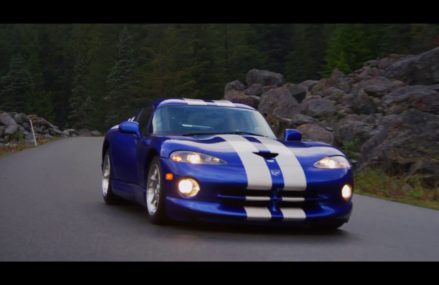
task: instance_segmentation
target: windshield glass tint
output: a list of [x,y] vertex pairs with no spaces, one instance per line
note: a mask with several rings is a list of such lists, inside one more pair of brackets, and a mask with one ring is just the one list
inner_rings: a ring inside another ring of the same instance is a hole
[[274,134],[263,116],[258,111],[245,109],[229,107],[205,106],[177,105],[167,105],[159,108],[155,113],[153,120],[153,129],[155,134],[172,135],[212,134],[217,133],[237,133],[241,132],[248,133],[275,138]]

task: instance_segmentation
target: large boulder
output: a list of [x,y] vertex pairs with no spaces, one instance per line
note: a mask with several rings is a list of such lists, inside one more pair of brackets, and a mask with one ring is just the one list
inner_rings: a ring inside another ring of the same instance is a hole
[[408,56],[388,66],[384,73],[386,77],[403,81],[409,84],[430,84],[439,83],[439,46],[433,49],[418,55]]
[[229,91],[230,90],[237,90],[241,91],[245,89],[245,84],[238,80],[235,80],[230,82],[225,85],[225,92]]
[[425,85],[415,85],[411,86],[406,86],[398,88],[394,90],[390,93],[382,98],[382,104],[388,113],[400,113],[410,108],[415,108],[421,111],[439,114],[439,93],[435,89]]
[[307,115],[318,118],[323,118],[331,116],[336,112],[336,110],[334,102],[330,100],[325,98],[321,98],[320,96],[310,96],[312,97],[307,97],[302,103],[302,112]]
[[368,122],[359,116],[353,114],[347,116],[341,120],[337,122],[335,130],[335,139],[339,144],[344,145],[350,143],[357,145],[359,145],[370,138],[373,134],[374,129],[376,128],[375,124]]
[[258,83],[264,86],[270,85],[273,86],[280,86],[284,84],[284,78],[282,74],[273,72],[266,70],[252,69],[247,73],[246,77],[246,81],[249,86],[253,84]]
[[13,118],[10,114],[6,112],[2,112],[1,114],[0,112],[0,123],[6,126],[17,125],[16,121]]
[[334,135],[329,131],[323,127],[316,124],[311,123],[309,124],[305,124],[301,125],[297,128],[302,134],[303,139],[306,140],[318,141],[327,143],[332,144],[334,143]]
[[420,174],[424,176],[424,180],[429,186],[433,186],[439,182],[439,115],[432,114],[413,109],[409,109],[399,115],[394,114],[383,117],[380,123],[378,131],[369,139],[365,142],[361,148],[361,168],[369,166],[380,166],[386,171],[392,174]]
[[295,84],[289,83],[288,83],[284,85],[289,91],[291,95],[291,96],[295,98],[297,102],[301,103],[305,98],[307,93],[307,88],[303,86]]
[[265,93],[261,95],[258,109],[262,114],[272,116],[291,118],[296,114],[300,113],[300,106],[296,99],[292,96],[290,92],[285,86],[277,88],[272,89]]
[[358,93],[354,94],[352,98],[351,108],[357,113],[362,114],[368,114],[375,113],[377,110],[377,102],[374,101],[373,98],[368,95],[364,90],[365,89],[360,89]]
[[26,114],[22,113],[18,113],[14,115],[14,119],[18,124],[22,124],[28,121]]
[[263,85],[259,83],[254,83],[246,89],[245,89],[244,93],[247,95],[249,95],[260,96],[263,92]]
[[397,80],[391,80],[385,77],[381,76],[377,76],[363,81],[359,84],[369,96],[380,97],[382,97],[388,93],[392,90],[399,87],[403,86],[405,84],[401,81]]

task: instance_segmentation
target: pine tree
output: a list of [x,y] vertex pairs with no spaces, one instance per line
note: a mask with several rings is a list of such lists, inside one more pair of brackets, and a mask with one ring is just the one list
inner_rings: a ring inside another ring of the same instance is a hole
[[27,113],[30,109],[30,101],[33,95],[33,84],[31,75],[28,70],[24,59],[21,54],[12,57],[10,63],[10,68],[8,73],[0,79],[0,102],[2,109],[10,111],[22,112]]
[[71,125],[75,128],[89,128],[90,124],[90,117],[92,110],[92,100],[90,94],[88,93],[87,78],[87,69],[89,62],[84,53],[85,51],[83,50],[78,53],[75,64],[74,71],[73,87],[71,91],[71,96],[69,101],[70,105],[70,112],[68,117]]
[[107,109],[105,125],[110,126],[132,115],[139,107],[136,103],[139,99],[138,88],[139,82],[137,77],[135,52],[133,48],[134,44],[133,40],[133,36],[127,27],[124,27],[120,34],[118,48],[118,54],[117,59],[110,72],[107,79],[107,84],[108,92],[105,98]]

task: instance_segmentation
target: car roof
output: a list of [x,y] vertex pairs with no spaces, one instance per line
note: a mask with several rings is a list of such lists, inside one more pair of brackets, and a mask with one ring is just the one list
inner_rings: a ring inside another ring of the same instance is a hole
[[246,109],[255,110],[254,108],[245,104],[237,103],[232,102],[228,100],[205,100],[201,99],[179,98],[166,98],[164,99],[160,99],[153,102],[153,108],[156,109],[162,106],[167,105],[192,105],[209,106],[226,107],[241,108]]

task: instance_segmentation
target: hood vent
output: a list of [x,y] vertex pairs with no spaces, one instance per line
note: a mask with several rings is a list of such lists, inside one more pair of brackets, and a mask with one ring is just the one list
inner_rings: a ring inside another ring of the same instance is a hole
[[264,152],[265,151],[260,151],[258,152],[254,152],[254,154],[258,155],[266,159],[271,159],[275,158],[278,154],[279,153],[275,153],[266,151]]

